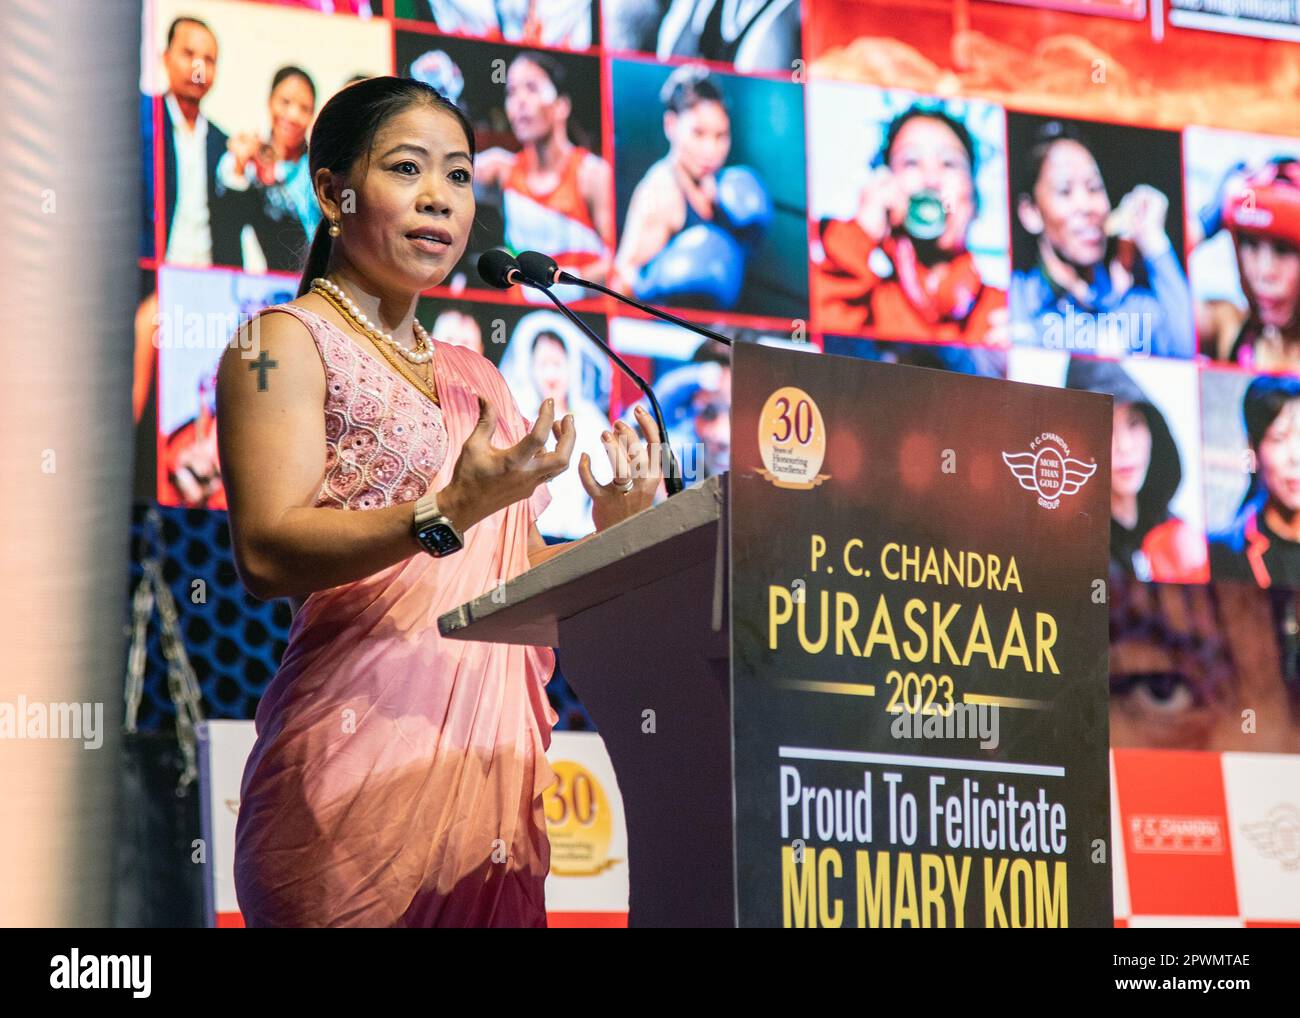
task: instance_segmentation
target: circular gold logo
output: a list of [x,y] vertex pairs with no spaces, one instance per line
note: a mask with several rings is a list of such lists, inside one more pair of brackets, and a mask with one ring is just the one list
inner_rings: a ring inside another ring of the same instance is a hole
[[551,763],[558,780],[544,793],[544,805],[551,850],[551,870],[557,874],[569,876],[593,875],[606,869],[617,861],[608,858],[613,830],[611,805],[603,787],[583,764],[568,759]]
[[777,389],[765,402],[759,421],[759,449],[765,468],[758,472],[777,487],[809,490],[831,476],[819,473],[826,453],[826,435],[824,421],[816,402],[804,390],[791,386]]

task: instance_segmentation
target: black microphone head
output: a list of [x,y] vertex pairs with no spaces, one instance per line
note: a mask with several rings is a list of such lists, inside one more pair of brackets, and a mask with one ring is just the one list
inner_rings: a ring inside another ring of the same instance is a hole
[[517,258],[518,267],[526,280],[536,285],[548,287],[554,283],[559,270],[558,266],[555,260],[549,256],[535,251],[523,251]]
[[481,255],[477,263],[477,271],[483,281],[494,288],[508,289],[519,280],[510,278],[511,272],[521,272],[520,267],[515,258],[506,251],[499,249],[490,249]]

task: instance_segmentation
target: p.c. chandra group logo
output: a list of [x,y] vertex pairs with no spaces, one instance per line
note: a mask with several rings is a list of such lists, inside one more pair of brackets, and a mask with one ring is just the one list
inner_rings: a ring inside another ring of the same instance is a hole
[[1058,508],[1062,497],[1076,493],[1096,471],[1098,464],[1071,457],[1069,447],[1060,436],[1046,431],[1031,442],[1029,451],[1018,453],[1002,453],[1003,459],[1020,485],[1038,496],[1038,505],[1048,509]]

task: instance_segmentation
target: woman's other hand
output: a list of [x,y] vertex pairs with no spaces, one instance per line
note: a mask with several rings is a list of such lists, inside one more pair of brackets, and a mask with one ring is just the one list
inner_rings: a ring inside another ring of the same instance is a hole
[[639,440],[634,430],[624,422],[618,421],[611,430],[602,434],[602,441],[613,470],[613,479],[607,484],[598,483],[592,475],[590,457],[586,452],[581,455],[578,468],[581,482],[593,501],[593,521],[598,532],[651,506],[663,479],[662,466],[662,439],[653,415],[638,405],[634,414],[649,444]]
[[860,193],[856,222],[874,243],[881,243],[890,232],[901,224],[906,214],[908,199],[897,179],[888,168],[878,167],[871,174]]
[[1164,253],[1171,245],[1166,229],[1169,201],[1163,193],[1151,185],[1141,184],[1124,196],[1116,212],[1116,216],[1122,237],[1133,241],[1144,258],[1150,260]]
[[236,174],[242,178],[245,174],[247,165],[250,160],[255,158],[262,145],[262,140],[253,132],[241,132],[228,139],[227,147],[234,158],[234,169]]

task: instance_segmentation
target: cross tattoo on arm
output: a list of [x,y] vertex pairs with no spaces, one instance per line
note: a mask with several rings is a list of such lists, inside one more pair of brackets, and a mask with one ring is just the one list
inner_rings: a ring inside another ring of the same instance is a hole
[[249,370],[255,370],[259,372],[258,387],[258,391],[266,391],[267,387],[267,381],[266,372],[277,365],[276,361],[270,360],[267,352],[263,349],[256,360],[249,364]]

